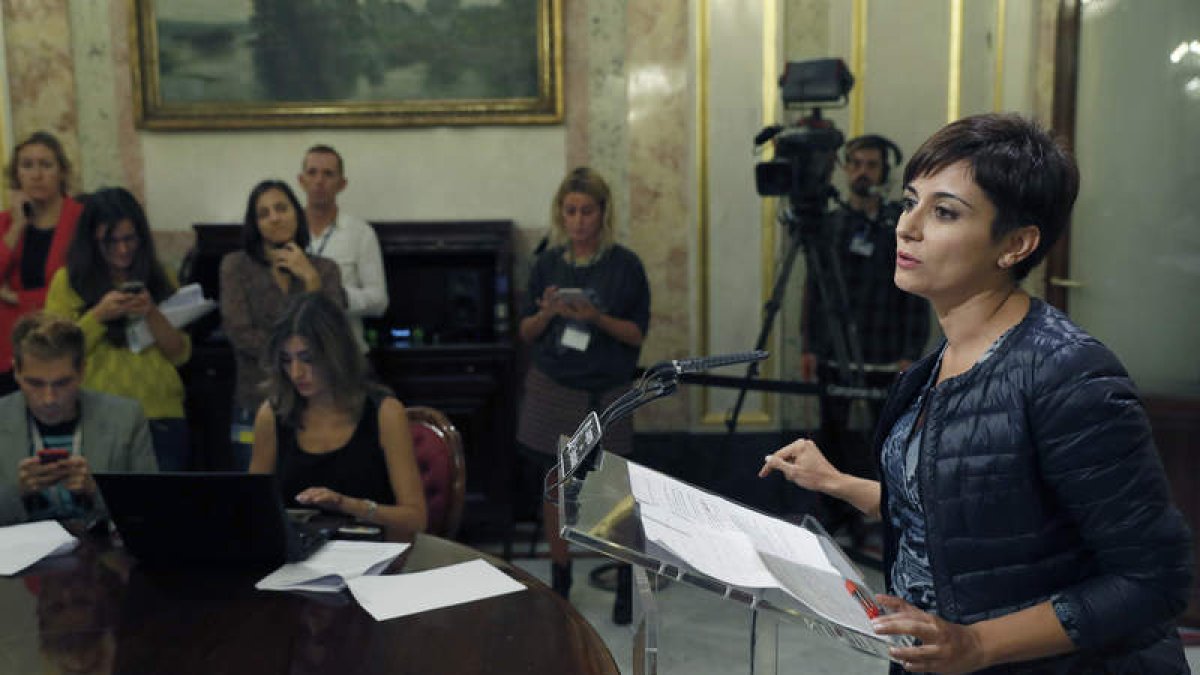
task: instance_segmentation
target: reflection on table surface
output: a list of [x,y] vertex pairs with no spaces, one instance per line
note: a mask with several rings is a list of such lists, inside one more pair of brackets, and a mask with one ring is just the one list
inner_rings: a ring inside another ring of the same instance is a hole
[[415,572],[483,557],[524,585],[527,591],[376,623],[345,591],[333,595],[256,591],[253,584],[271,569],[202,567],[167,569],[142,566],[104,539],[85,539],[74,554],[48,559],[16,577],[0,577],[0,673],[227,673],[284,674],[335,673],[342,675],[378,673],[619,673],[613,660],[597,633],[571,606],[526,572],[462,545],[435,537],[423,536],[384,573]]

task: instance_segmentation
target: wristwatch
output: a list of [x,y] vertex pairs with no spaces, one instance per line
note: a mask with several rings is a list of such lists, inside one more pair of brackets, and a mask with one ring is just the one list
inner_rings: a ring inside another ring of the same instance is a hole
[[364,499],[367,506],[367,510],[364,516],[364,520],[371,520],[378,508],[378,504],[374,500],[368,499]]

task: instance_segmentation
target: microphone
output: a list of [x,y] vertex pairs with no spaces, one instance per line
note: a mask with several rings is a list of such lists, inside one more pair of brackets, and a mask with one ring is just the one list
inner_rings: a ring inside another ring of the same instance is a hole
[[24,201],[21,205],[21,210],[27,225],[33,225],[36,220],[36,216],[33,205],[30,201]]
[[760,361],[765,359],[769,356],[769,352],[762,350],[752,351],[670,361],[670,365],[674,370],[676,374],[683,374],[700,372],[720,367]]

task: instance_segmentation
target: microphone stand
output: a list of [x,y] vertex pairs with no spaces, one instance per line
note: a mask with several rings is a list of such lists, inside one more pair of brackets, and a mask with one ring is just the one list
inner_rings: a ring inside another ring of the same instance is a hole
[[599,444],[605,430],[615,422],[627,417],[639,408],[655,400],[671,395],[677,391],[681,375],[723,366],[745,363],[754,363],[767,358],[768,352],[758,349],[750,352],[690,359],[663,361],[648,368],[630,390],[614,401],[602,413],[591,412],[560,451],[559,466],[561,473],[559,480],[546,489],[553,491],[581,472],[585,474],[598,466]]

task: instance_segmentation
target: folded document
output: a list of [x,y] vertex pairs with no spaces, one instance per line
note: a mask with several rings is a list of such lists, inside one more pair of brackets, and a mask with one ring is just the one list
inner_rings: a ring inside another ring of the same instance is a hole
[[260,590],[268,590],[324,592],[337,592],[346,587],[348,581],[366,575],[376,575],[385,569],[410,545],[402,543],[332,540],[325,544],[304,561],[285,564],[258,582],[255,587]]

